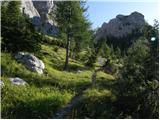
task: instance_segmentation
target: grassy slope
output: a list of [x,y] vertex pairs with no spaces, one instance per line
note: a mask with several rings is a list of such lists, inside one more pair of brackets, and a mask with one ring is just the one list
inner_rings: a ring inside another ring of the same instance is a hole
[[[87,69],[83,64],[77,61],[70,59],[69,69],[70,67],[71,71],[69,72],[62,71],[64,63],[65,53],[65,49],[58,47],[54,45],[43,44],[41,52],[37,56],[42,59],[45,64],[45,70],[43,75],[39,75],[36,73],[32,72],[27,69],[21,64],[16,62],[10,53],[1,53],[1,61],[2,75],[1,79],[4,81],[5,85],[2,89],[2,106],[1,104],[2,110],[2,118],[51,118],[58,109],[66,105],[70,101],[72,97],[78,93],[85,87],[91,84],[91,79],[92,70]],[[94,89],[92,88],[87,91],[82,99],[82,101],[87,98],[87,99],[91,97],[90,95],[92,94],[96,96],[98,94],[97,98],[100,96],[111,94],[110,90],[106,89],[105,84],[109,80],[113,80],[113,76],[103,73],[104,72],[99,72],[97,77],[98,79],[96,87]],[[30,84],[26,87],[20,86],[12,86],[8,79],[10,77],[20,77]],[[82,73],[76,73],[77,70],[82,70]],[[101,88],[101,90],[98,89]]]
[[114,107],[114,105],[113,105],[116,100],[116,97],[114,87],[113,87],[115,82],[114,78],[110,75],[106,74],[102,72],[99,72],[98,74],[98,78],[94,87],[92,87],[85,91],[85,92],[81,98],[78,104],[72,109],[70,113],[68,113],[65,117],[69,119],[73,119],[77,118],[84,119],[88,118],[97,119],[113,119],[118,118],[120,113]]

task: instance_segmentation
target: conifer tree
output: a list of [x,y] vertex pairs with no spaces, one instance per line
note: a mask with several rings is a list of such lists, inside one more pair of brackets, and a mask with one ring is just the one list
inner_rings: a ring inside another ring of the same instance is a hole
[[1,32],[2,38],[2,50],[5,50],[11,52],[24,51],[33,52],[38,52],[36,51],[40,50],[40,41],[42,38],[42,36],[37,33],[34,28],[29,18],[25,16],[23,16],[20,10],[20,1],[6,1],[8,2],[3,2],[2,7],[2,18],[1,22],[2,34]]
[[82,37],[86,31],[85,27],[86,28],[88,24],[84,16],[83,17],[84,9],[81,5],[81,1],[57,1],[56,4],[55,19],[56,19],[59,30],[59,37],[64,40],[66,41],[66,56],[65,61],[64,70],[67,70],[68,68],[69,57],[70,51],[69,51],[72,46],[70,46],[72,41],[75,42],[76,42],[76,47],[77,49],[80,45],[78,44],[82,41],[77,41],[83,39]]

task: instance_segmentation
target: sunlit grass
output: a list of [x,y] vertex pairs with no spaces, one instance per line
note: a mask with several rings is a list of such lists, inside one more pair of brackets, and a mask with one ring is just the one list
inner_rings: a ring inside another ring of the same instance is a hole
[[85,92],[84,97],[100,97],[111,96],[112,92],[109,90],[105,89],[101,90],[95,88],[91,88],[93,89],[90,89],[86,91]]
[[9,82],[5,82],[5,87],[3,87],[2,92],[2,114],[2,118],[46,118],[51,117],[56,110],[61,107],[68,103],[73,96],[75,94],[64,90],[60,91],[57,89],[53,87],[45,87],[37,88],[37,87],[32,85],[26,86],[22,86],[10,85],[10,83]]
[[[55,45],[49,45],[45,44],[47,45],[42,45],[42,49],[40,53],[36,55],[39,58],[44,62],[45,66],[44,74],[40,75],[38,73],[32,72],[26,68],[23,64],[17,62],[14,58],[12,54],[8,53],[1,53],[1,62],[2,74],[1,79],[5,85],[2,89],[2,118],[51,118],[56,111],[60,108],[64,106],[69,102],[70,102],[71,98],[83,90],[91,85],[91,77],[94,70],[87,68],[82,62],[71,59],[69,61],[69,71],[63,71],[65,56],[65,49],[59,47]],[[83,101],[84,100],[93,97],[98,97],[112,96],[111,90],[106,88],[105,90],[101,85],[110,81],[114,80],[114,76],[101,72],[97,72],[97,82],[95,88],[91,88],[87,90],[82,98],[82,102],[88,103],[90,101]],[[28,86],[18,86],[12,85],[9,79],[11,77],[18,77],[24,80],[28,83]]]

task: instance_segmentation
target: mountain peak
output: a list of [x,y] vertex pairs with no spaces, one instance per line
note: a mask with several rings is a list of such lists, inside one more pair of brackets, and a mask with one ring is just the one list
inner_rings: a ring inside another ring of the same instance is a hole
[[140,13],[135,11],[136,12],[133,12],[129,15],[124,15],[120,14],[115,17],[117,18],[112,19],[107,23],[103,23],[103,25],[97,30],[96,34],[96,38],[98,41],[98,39],[111,37],[118,38],[122,38],[127,35],[132,33],[133,31],[139,29],[137,30],[141,30],[145,23],[144,17],[145,16]]

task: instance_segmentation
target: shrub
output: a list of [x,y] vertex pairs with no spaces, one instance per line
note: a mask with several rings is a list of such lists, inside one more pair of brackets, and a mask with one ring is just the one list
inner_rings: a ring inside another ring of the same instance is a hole
[[[152,84],[157,84],[153,82],[154,77],[156,80],[156,74],[158,71],[158,66],[157,69],[152,67],[148,65],[147,68],[145,65],[149,63],[148,58],[150,59],[152,55],[149,54],[149,48],[147,44],[149,44],[147,41],[146,43],[144,39],[140,39],[142,40],[139,40],[131,46],[128,51],[128,56],[126,57],[124,66],[119,74],[117,85],[117,91],[118,89],[117,97],[118,95],[117,107],[124,112],[123,116],[129,115],[133,118],[158,118],[158,100],[157,102],[158,96],[157,92],[157,87],[153,89],[149,86],[155,86]],[[155,61],[152,61],[153,66]],[[148,85],[150,81],[151,85]],[[149,75],[152,74],[152,76]],[[125,102],[122,101],[126,100],[125,101]]]
[[3,52],[4,50],[12,52],[23,51],[33,52],[37,52],[39,51],[41,47],[40,48],[40,43],[43,38],[42,37],[39,33],[36,32],[32,24],[30,19],[26,16],[22,16],[22,15],[20,12],[20,5],[19,1],[12,1],[8,3],[8,5],[2,7],[2,20],[1,24],[2,28],[2,38],[3,36],[2,43],[2,48]]
[[58,47],[56,45],[54,48],[55,53],[56,52],[58,51]]

